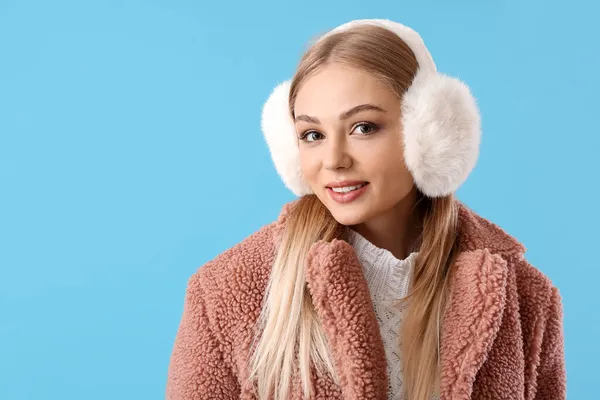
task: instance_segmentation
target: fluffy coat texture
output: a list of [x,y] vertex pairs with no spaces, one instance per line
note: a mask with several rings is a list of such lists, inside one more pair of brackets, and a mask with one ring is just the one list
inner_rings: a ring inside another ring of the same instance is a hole
[[[566,374],[564,360],[561,298],[557,289],[545,275],[524,259],[525,247],[499,228],[459,202],[459,253],[450,287],[452,295],[444,312],[441,341],[441,399],[566,399]],[[253,387],[245,384],[253,329],[260,312],[264,293],[277,245],[285,228],[286,218],[294,202],[285,205],[279,218],[205,264],[189,279],[182,318],[177,332],[169,367],[166,392],[167,400],[228,399],[256,399]],[[318,377],[313,369],[314,399],[387,399],[387,385],[385,351],[365,278],[354,248],[347,242],[337,238],[330,242],[319,241],[312,246],[308,256],[307,283],[312,299],[329,341],[340,380],[339,386],[329,378]],[[294,379],[292,398],[301,399],[299,380]]]

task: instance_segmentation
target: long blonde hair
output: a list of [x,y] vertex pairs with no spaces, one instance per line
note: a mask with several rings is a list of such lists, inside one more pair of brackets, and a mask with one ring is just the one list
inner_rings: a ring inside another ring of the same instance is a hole
[[[254,350],[250,360],[250,381],[255,384],[260,399],[288,399],[294,377],[298,375],[305,399],[312,395],[310,369],[313,365],[320,376],[328,375],[339,382],[327,339],[312,303],[305,281],[306,256],[312,244],[319,240],[330,241],[340,233],[340,225],[315,195],[306,195],[300,199],[287,218],[285,231],[279,245],[267,286],[262,310],[257,326]],[[407,298],[407,309],[400,334],[402,346],[403,372],[406,394],[412,400],[427,400],[439,387],[439,354],[440,322],[448,296],[446,283],[456,254],[458,210],[453,195],[430,199],[419,192],[418,211],[422,218],[422,230],[418,241],[420,245]],[[288,109],[293,117],[295,99],[302,83],[326,64],[336,62],[366,71],[381,79],[401,97],[411,84],[418,67],[415,56],[405,42],[387,29],[375,26],[359,26],[352,29],[331,35],[317,42],[303,55],[291,84]]]

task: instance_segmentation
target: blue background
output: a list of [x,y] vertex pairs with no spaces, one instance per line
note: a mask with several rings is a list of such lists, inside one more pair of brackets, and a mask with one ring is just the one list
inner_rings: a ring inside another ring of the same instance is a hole
[[479,102],[484,120],[480,162],[458,194],[460,199],[522,241],[528,249],[528,259],[550,277],[563,294],[569,399],[588,399],[597,394],[600,326],[598,291],[598,184],[600,135],[597,123],[600,61],[597,42],[599,5],[591,1],[438,1],[264,1],[260,2],[140,1],[0,1],[0,398],[8,400],[39,399],[163,399],[170,352],[181,315],[187,279],[199,266],[274,219],[284,203],[294,198],[277,177],[260,131],[260,108],[275,84],[290,77],[307,42],[317,34],[355,18],[389,18],[407,24],[421,33],[441,71],[467,81]]

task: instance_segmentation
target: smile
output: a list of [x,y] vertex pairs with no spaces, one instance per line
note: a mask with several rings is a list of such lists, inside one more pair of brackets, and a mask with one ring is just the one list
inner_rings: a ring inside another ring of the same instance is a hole
[[360,184],[351,186],[335,187],[327,187],[327,191],[330,197],[335,201],[339,203],[348,203],[358,199],[361,195],[365,193],[369,185],[368,181]]
[[347,193],[354,190],[358,189],[366,185],[366,183],[362,183],[364,184],[358,184],[360,185],[341,187],[331,188],[334,192],[339,193]]

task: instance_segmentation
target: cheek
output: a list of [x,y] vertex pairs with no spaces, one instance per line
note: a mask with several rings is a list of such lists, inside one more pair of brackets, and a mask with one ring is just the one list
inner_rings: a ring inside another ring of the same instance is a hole
[[301,171],[303,176],[305,180],[309,183],[315,179],[316,179],[316,174],[318,170],[318,167],[316,163],[316,156],[312,155],[309,149],[300,148],[299,152],[300,166]]
[[408,193],[414,185],[414,181],[410,172],[405,165],[401,150],[394,152],[386,152],[379,157],[372,163],[372,167],[378,172],[377,175],[379,179],[379,188],[382,194],[386,197],[391,197],[395,198],[399,196],[401,197]]
[[388,134],[384,139],[363,144],[360,149],[356,149],[356,153],[360,158],[365,167],[376,173],[379,172],[383,175],[393,175],[406,168],[405,166],[402,145],[398,143],[394,135]]

